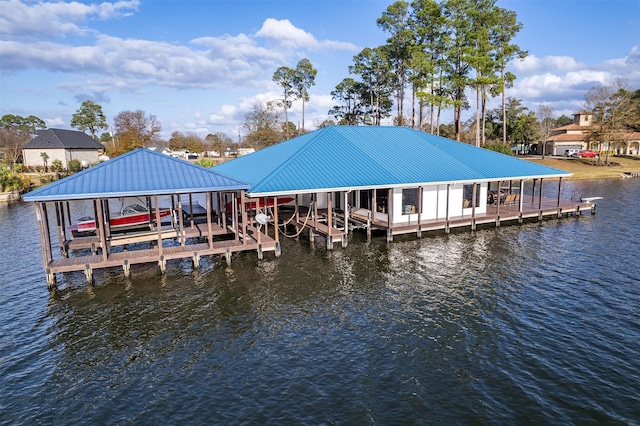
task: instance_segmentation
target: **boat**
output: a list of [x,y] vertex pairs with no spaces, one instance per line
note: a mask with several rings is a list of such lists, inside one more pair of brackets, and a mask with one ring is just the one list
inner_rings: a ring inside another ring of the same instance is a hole
[[[263,198],[261,198],[257,201],[246,202],[246,209],[247,211],[259,208],[259,209],[263,209],[265,207],[265,203]],[[277,200],[279,206],[292,202],[295,199],[291,197],[279,197]],[[266,201],[266,207],[270,208],[274,206],[274,201],[273,197],[269,197]],[[230,202],[226,204],[227,212],[230,212],[232,207],[232,203]],[[237,200],[238,206],[240,205],[240,199]]]
[[591,203],[594,201],[603,199],[603,197],[582,197],[580,201],[583,202],[587,203]]
[[[141,227],[156,221],[156,214],[155,210],[150,213],[147,208],[139,204],[132,204],[124,207],[118,215],[109,218],[109,225],[112,230]],[[76,226],[74,227],[77,232],[91,232],[96,230],[95,218],[89,216],[85,216],[78,219]],[[172,212],[170,208],[160,208],[159,213],[160,219],[170,216]]]

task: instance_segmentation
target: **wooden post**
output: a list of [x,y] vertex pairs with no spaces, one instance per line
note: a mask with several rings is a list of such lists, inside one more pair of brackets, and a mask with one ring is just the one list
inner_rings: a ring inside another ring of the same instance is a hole
[[162,233],[160,213],[159,206],[159,198],[158,196],[154,196],[155,206],[156,224],[157,228],[158,240],[158,252],[161,258],[162,256],[163,258],[163,250]]
[[532,190],[532,194],[531,203],[533,204],[535,200],[535,196],[536,184],[537,179],[534,179],[533,182]]
[[67,201],[66,203],[67,217],[69,225],[73,224],[72,223],[70,209],[70,203]]
[[56,219],[58,235],[59,244],[59,248],[65,257],[67,257],[65,246],[63,226],[60,213],[61,213],[59,202],[54,202],[55,208]]
[[[97,231],[101,243],[102,251],[102,258],[103,262],[107,261],[109,251],[108,246],[106,239],[106,222],[102,206],[103,200],[96,199],[98,200],[94,200],[94,205],[99,212],[99,216],[95,216],[96,225],[98,226]],[[97,209],[99,202],[101,208]],[[108,200],[104,201],[108,203]]]
[[393,206],[393,189],[389,188],[387,192],[388,192],[387,197],[387,226],[390,230],[392,228]]
[[471,217],[472,222],[471,226],[471,230],[474,231],[476,230],[475,215],[476,204],[477,196],[477,183],[474,182],[472,188],[472,219]]
[[[238,240],[240,239],[240,230],[238,220],[238,209],[237,192],[232,192],[232,227],[235,233],[236,237],[235,239]],[[245,206],[242,204],[241,208],[246,211]],[[241,198],[242,200],[244,197],[244,192]]]
[[557,207],[560,207],[561,196],[562,184],[562,177],[560,177],[559,180],[558,192],[557,201]]
[[[213,243],[212,220],[212,210],[210,193],[206,193],[206,208],[207,228],[208,234],[207,238],[209,249],[213,249]],[[197,257],[198,256],[194,255],[194,264],[197,263]]]
[[562,177],[560,177],[559,180],[558,192],[557,201],[557,207],[558,211],[557,218],[561,218],[562,216],[562,209],[560,206],[561,195],[562,183]]
[[319,228],[317,227],[318,221],[318,209],[317,205],[318,193],[314,193],[314,229],[316,230]]
[[496,218],[496,227],[500,227],[500,213],[501,197],[501,193],[500,189],[502,181],[498,181],[497,199]]
[[222,226],[226,234],[227,229],[227,225],[226,218],[227,214],[226,207],[227,203],[226,202],[227,198],[227,194],[225,193],[222,194],[223,201],[222,210],[223,210],[222,219]]
[[418,190],[418,220],[417,237],[420,238],[421,236],[421,224],[423,208],[423,187],[419,185]]
[[279,242],[279,238],[278,207],[278,197],[274,196],[273,200],[274,204],[274,238],[277,244]]
[[42,203],[43,209],[43,211],[44,217],[43,217],[46,236],[47,243],[48,257],[51,260],[53,260],[52,246],[49,221],[47,207],[46,203]]
[[331,229],[333,224],[332,221],[333,211],[332,213],[333,208],[332,203],[332,193],[330,190],[327,194],[327,227],[328,231],[327,232],[326,243],[328,251],[333,249],[333,239]]
[[240,190],[240,205],[241,211],[240,213],[241,227],[243,239],[242,243],[247,245],[247,211],[245,203],[246,203],[245,192],[244,190]]
[[372,191],[371,196],[371,203],[370,210],[372,213],[371,218],[373,223],[375,223],[376,201],[377,202],[376,198],[377,196],[377,189],[374,188]]
[[539,197],[539,204],[538,206],[539,210],[542,210],[542,205],[543,187],[543,178],[540,178],[540,182]]
[[449,234],[450,230],[450,188],[451,184],[447,184],[446,201],[446,218],[445,233]]
[[180,244],[181,246],[185,246],[186,242],[186,235],[184,227],[183,210],[182,206],[181,195],[178,195],[178,226],[180,238]]
[[41,204],[40,202],[36,202],[35,204],[38,227],[40,235],[42,255],[43,267],[46,274],[47,282],[49,288],[52,288],[55,284],[55,274],[50,272],[49,268],[49,264],[50,260],[48,254],[46,250],[45,231],[43,222]]
[[524,184],[524,180],[520,180],[519,192],[518,205],[519,209],[519,213],[518,222],[521,224],[523,221],[523,206]]
[[190,223],[190,227],[193,228],[194,226],[193,207],[193,202],[192,195],[193,194],[189,193],[189,211],[190,211],[189,215]]

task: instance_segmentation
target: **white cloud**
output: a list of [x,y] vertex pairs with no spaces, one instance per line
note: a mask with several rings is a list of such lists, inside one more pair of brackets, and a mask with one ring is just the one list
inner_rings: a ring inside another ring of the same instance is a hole
[[576,61],[575,59],[569,56],[548,56],[543,58],[539,58],[534,55],[530,55],[523,59],[515,59],[510,62],[509,67],[517,73],[530,73],[544,71],[553,72],[565,72],[579,69],[584,66]]
[[139,4],[138,0],[84,4],[76,1],[68,2],[61,1],[32,3],[19,0],[0,0],[0,34],[10,35],[14,37],[54,37],[66,34],[84,34],[91,31],[82,25],[89,19],[94,18],[106,20],[129,15],[138,9]]
[[57,117],[53,118],[45,118],[43,119],[49,128],[61,127],[66,125],[65,121],[60,117]]
[[328,40],[319,41],[311,34],[295,26],[287,19],[280,20],[269,18],[263,22],[262,28],[254,35],[271,40],[280,45],[291,48],[329,49],[340,50],[357,50],[357,48],[353,43]]

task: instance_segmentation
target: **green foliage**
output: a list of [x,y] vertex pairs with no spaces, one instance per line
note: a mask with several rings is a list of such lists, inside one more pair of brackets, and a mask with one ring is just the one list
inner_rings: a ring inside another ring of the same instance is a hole
[[61,160],[57,159],[53,161],[51,167],[52,171],[54,171],[58,172],[63,170],[63,164]]
[[199,160],[194,163],[196,164],[203,167],[208,168],[215,166],[218,162],[216,160],[209,158],[203,158]]
[[497,152],[508,155],[512,155],[512,151],[510,146],[511,145],[498,142],[494,143],[486,144],[483,148]]
[[47,127],[44,121],[37,117],[32,115],[25,118],[18,115],[8,114],[1,117],[0,120],[0,127],[16,132],[26,134],[34,134],[37,129],[43,129]]
[[68,167],[70,171],[76,172],[80,171],[82,167],[80,161],[76,159],[75,159],[68,161]]
[[6,165],[0,163],[0,192],[19,191],[23,192],[28,191],[31,187],[31,180],[27,177],[20,173],[16,173],[15,171],[11,171]]
[[81,105],[81,106],[73,115],[70,124],[73,127],[83,132],[89,130],[93,138],[96,139],[97,132],[101,129],[107,129],[108,127],[104,113],[103,113],[101,105],[95,103],[89,100],[85,100]]

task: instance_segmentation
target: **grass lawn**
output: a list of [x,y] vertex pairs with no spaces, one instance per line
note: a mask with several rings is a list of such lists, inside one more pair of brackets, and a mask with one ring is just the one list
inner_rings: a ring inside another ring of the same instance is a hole
[[543,160],[539,157],[526,157],[523,159],[539,164],[573,173],[572,179],[616,178],[620,178],[625,172],[640,172],[640,157],[609,157],[610,166],[606,166],[604,157],[600,159],[600,163],[596,160],[592,159],[562,158],[553,158],[547,157]]

